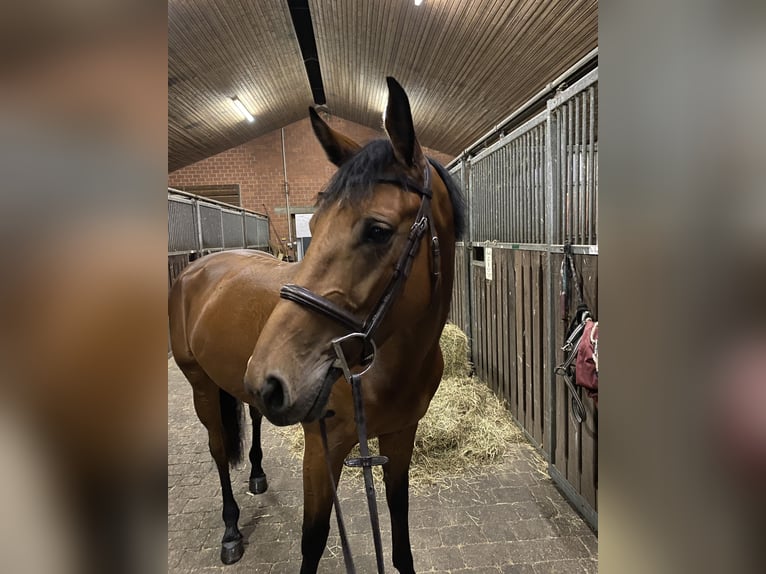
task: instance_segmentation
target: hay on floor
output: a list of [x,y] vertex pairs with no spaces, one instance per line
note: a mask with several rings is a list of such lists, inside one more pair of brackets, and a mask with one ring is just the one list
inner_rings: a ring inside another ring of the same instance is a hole
[[[482,381],[470,376],[471,366],[468,357],[468,341],[466,336],[457,326],[447,323],[440,339],[445,364],[444,375],[439,388],[418,428],[410,471],[410,485],[417,490],[437,484],[448,485],[450,478],[464,475],[475,470],[486,470],[487,466],[500,461],[508,446],[525,440],[518,426],[514,423],[506,406]],[[303,456],[303,434],[300,425],[283,429],[293,454],[297,459]],[[370,451],[378,453],[377,439],[370,442]],[[359,456],[357,446],[350,456]],[[377,478],[383,478],[379,472]],[[351,472],[362,472],[355,469]]]
[[469,358],[469,352],[468,339],[465,333],[458,327],[451,323],[447,323],[442,332],[440,339],[440,346],[442,351],[444,362],[444,369],[442,379],[461,378],[465,379],[469,377],[471,373],[471,366]]

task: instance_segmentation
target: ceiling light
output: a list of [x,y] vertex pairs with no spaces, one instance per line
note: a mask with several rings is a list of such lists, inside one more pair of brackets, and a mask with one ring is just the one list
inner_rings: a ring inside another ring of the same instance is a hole
[[421,5],[423,0],[414,0],[414,3],[416,6],[420,6]]
[[241,101],[235,96],[231,100],[234,106],[242,115],[250,123],[254,122],[254,117],[247,109]]

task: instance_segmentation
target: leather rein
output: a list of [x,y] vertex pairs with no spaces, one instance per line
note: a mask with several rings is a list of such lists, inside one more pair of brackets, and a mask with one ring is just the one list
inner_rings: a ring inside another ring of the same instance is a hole
[[[362,321],[345,309],[304,287],[292,284],[284,285],[280,291],[280,297],[300,305],[332,320],[349,330],[349,334],[332,340],[332,346],[336,356],[334,367],[341,369],[352,390],[355,416],[361,457],[347,459],[344,464],[350,467],[362,467],[376,557],[378,574],[384,573],[384,563],[372,468],[387,463],[389,458],[382,456],[371,456],[369,452],[361,382],[361,378],[372,366],[376,353],[374,335],[399,295],[410,273],[414,259],[427,229],[431,238],[432,289],[436,288],[440,279],[440,248],[434,225],[431,202],[432,194],[430,167],[425,165],[422,188],[409,178],[381,178],[376,182],[397,185],[420,196],[421,202],[414,222],[409,231],[406,244],[395,265],[393,274],[378,302],[366,319]],[[342,545],[344,561],[347,573],[352,574],[356,572],[350,550],[338,498],[328,450],[325,418],[321,418],[319,422],[325,454],[326,464],[332,486],[334,507]],[[362,344],[362,356],[361,363],[365,368],[361,373],[353,374],[344,352],[343,343],[357,338]],[[333,415],[329,410],[326,418]]]

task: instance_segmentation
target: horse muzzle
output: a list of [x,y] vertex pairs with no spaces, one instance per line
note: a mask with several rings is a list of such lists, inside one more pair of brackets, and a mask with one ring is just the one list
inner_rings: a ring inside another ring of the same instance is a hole
[[247,391],[258,409],[269,421],[278,426],[285,426],[302,422],[310,422],[317,419],[324,413],[334,383],[339,377],[342,371],[327,364],[299,381],[291,381],[281,373],[275,370],[266,373],[246,372],[244,384]]

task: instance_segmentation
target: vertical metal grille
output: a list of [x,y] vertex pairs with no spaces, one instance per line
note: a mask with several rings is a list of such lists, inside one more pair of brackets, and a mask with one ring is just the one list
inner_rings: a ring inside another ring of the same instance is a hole
[[267,249],[269,246],[269,226],[268,219],[264,218],[259,218],[257,227],[258,233],[258,241],[257,246],[263,249]]
[[245,247],[253,247],[258,245],[257,228],[257,219],[253,216],[249,214],[245,214],[244,218],[245,226]]
[[472,197],[471,216],[474,224],[470,240],[476,242],[491,241],[521,243],[540,243],[544,241],[545,219],[545,152],[546,146],[545,125],[546,113],[535,117],[489,148],[470,160],[469,188]]
[[[562,283],[558,271],[564,259],[562,245],[566,241],[574,245],[575,263],[585,302],[598,317],[598,68],[548,99],[545,110],[509,134],[494,132],[469,148],[486,147],[473,157],[462,156],[450,171],[464,175],[464,188],[469,199],[469,245],[456,245],[455,282],[450,317],[470,331],[471,356],[478,376],[509,403],[509,408],[531,439],[548,453],[551,476],[594,526],[597,521],[597,422],[593,400],[583,397],[589,419],[578,426],[569,414],[569,393],[554,371],[563,358],[560,348],[571,313],[563,314],[559,298]],[[491,262],[482,246],[485,241],[495,242]]]
[[223,248],[243,248],[245,245],[243,223],[243,218],[242,213],[224,210],[221,210],[221,215],[223,231]]
[[[549,100],[547,109],[468,160],[462,160],[452,167],[451,174],[463,176],[464,187],[469,199],[470,242],[496,241],[500,243],[529,244],[561,244],[567,241],[576,245],[598,245],[598,70],[594,70],[568,88]],[[546,165],[552,165],[552,182],[548,182]]]
[[264,217],[249,213],[245,213],[245,221],[246,247],[253,248],[264,249],[268,247],[268,219]]
[[219,248],[223,248],[223,233],[220,210],[217,207],[213,207],[199,203],[201,229],[202,233],[202,245],[203,249]]
[[168,197],[168,253],[187,251],[191,251],[199,249],[198,242],[196,212],[192,202],[181,198],[174,198]]
[[559,216],[554,234],[558,244],[567,241],[573,244],[597,245],[598,241],[597,209],[598,201],[598,85],[597,81],[579,83],[557,97],[555,101],[556,105],[552,112],[552,119],[557,127],[559,145],[556,151],[559,155],[559,181],[558,192],[555,202]]
[[269,224],[266,216],[241,208],[234,208],[217,201],[207,199],[168,187],[168,254],[189,253],[199,251],[239,248],[245,247],[265,250],[269,249]]

